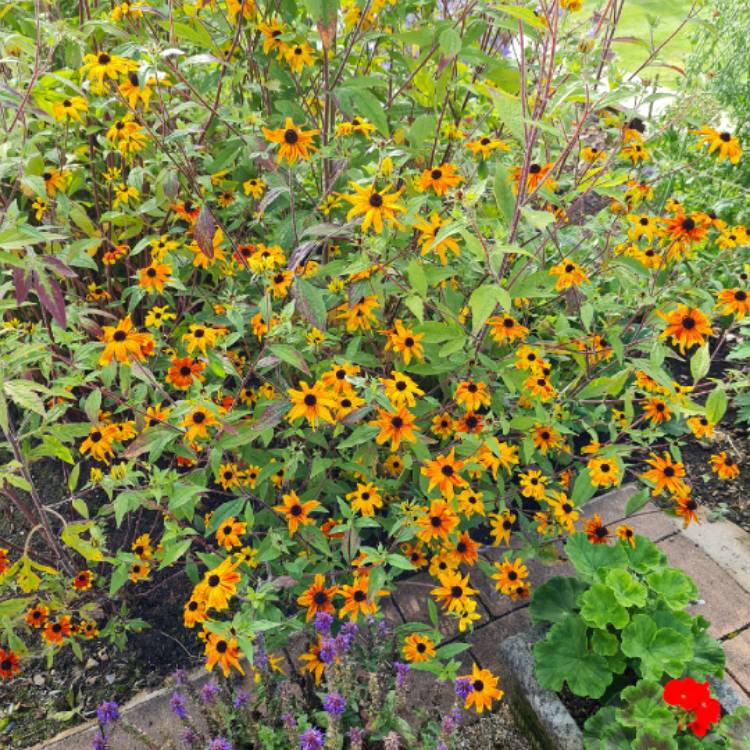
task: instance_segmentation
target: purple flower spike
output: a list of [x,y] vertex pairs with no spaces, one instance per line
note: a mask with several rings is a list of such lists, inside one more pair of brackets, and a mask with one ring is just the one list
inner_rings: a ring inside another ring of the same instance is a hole
[[116,702],[111,701],[101,703],[97,709],[97,718],[102,726],[106,726],[108,723],[116,721],[119,717],[119,708]]
[[318,728],[309,728],[299,735],[300,746],[301,750],[323,750],[325,741],[325,735]]
[[334,617],[329,613],[325,612],[318,612],[315,616],[314,625],[317,632],[324,636],[329,636]]
[[466,678],[458,678],[455,682],[455,693],[461,700],[465,700],[472,691],[473,687],[471,681]]
[[171,709],[176,716],[182,720],[186,720],[187,716],[186,701],[184,696],[178,692],[174,692],[170,699],[170,705]]
[[346,700],[338,693],[332,693],[327,695],[323,703],[325,711],[330,715],[334,717],[339,717],[343,714],[346,707]]

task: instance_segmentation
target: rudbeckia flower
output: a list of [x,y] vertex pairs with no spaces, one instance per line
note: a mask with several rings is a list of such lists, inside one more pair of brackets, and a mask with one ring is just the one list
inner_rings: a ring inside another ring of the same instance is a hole
[[353,510],[360,513],[365,517],[373,517],[376,510],[383,507],[383,500],[377,487],[371,483],[358,483],[356,490],[347,494],[346,498],[350,503]]
[[241,575],[237,572],[238,562],[234,562],[228,556],[219,566],[205,572],[203,578],[196,586],[193,593],[193,598],[206,604],[206,608],[221,611],[228,608],[230,599],[235,595],[237,586],[241,579]]
[[425,334],[418,334],[405,327],[400,319],[394,320],[394,329],[387,330],[382,332],[389,337],[385,345],[385,351],[393,350],[396,353],[400,353],[405,364],[410,364],[412,357],[420,361],[424,359],[423,347],[420,343]]
[[732,164],[737,164],[743,153],[737,138],[727,131],[718,131],[708,126],[704,126],[693,133],[701,136],[698,143],[698,148],[708,144],[708,154],[717,153],[719,162],[728,158]]
[[319,612],[334,613],[333,597],[338,593],[338,586],[325,587],[325,577],[321,574],[316,574],[313,582],[297,599],[297,604],[307,607],[306,621],[311,621]]
[[656,312],[660,317],[666,321],[668,325],[661,334],[662,339],[671,337],[672,344],[678,347],[681,353],[697,345],[702,346],[705,342],[705,336],[713,336],[713,330],[707,317],[698,308],[690,308],[686,305],[680,303],[676,309],[668,313]]
[[720,479],[729,480],[735,480],[740,474],[740,469],[734,459],[727,455],[727,451],[721,451],[720,453],[711,455],[710,460],[711,469]]
[[439,586],[433,588],[431,592],[446,611],[451,612],[461,611],[466,609],[471,596],[479,592],[469,585],[469,575],[462,576],[460,572],[456,571],[449,571],[439,577]]
[[79,96],[73,96],[62,100],[53,104],[53,115],[56,121],[60,122],[65,121],[71,121],[82,122],[82,115],[88,111],[88,105],[85,99]]
[[415,633],[405,637],[402,649],[402,653],[407,662],[416,663],[426,662],[435,657],[436,653],[433,641],[429,637]]
[[288,527],[290,537],[294,535],[300,526],[310,525],[315,522],[309,515],[311,511],[320,506],[320,503],[316,500],[301,501],[296,492],[293,491],[282,496],[282,503],[274,506],[272,509],[285,515]]
[[7,681],[20,672],[20,661],[18,655],[11,650],[5,650],[0,647],[0,678]]
[[380,431],[376,437],[376,442],[381,445],[391,440],[390,451],[397,451],[402,441],[414,443],[417,439],[415,433],[415,417],[405,406],[401,406],[394,412],[378,407],[378,418],[369,422],[370,425],[379,427]]
[[208,633],[205,645],[205,652],[207,659],[206,664],[206,668],[210,673],[217,664],[220,666],[225,677],[229,676],[232,667],[244,676],[245,673],[238,660],[245,655],[238,648],[236,638],[227,638],[220,633]]
[[320,130],[312,130],[304,131],[295,125],[292,118],[287,117],[283,128],[272,130],[264,127],[262,131],[268,141],[278,145],[277,163],[281,163],[282,159],[286,159],[290,166],[294,164],[298,158],[306,161],[310,159],[310,153],[317,150],[312,144],[313,136],[319,134]]
[[596,487],[608,487],[615,486],[619,483],[620,477],[620,470],[615,460],[607,457],[599,457],[588,460],[587,467],[592,485]]
[[564,258],[560,263],[551,267],[549,273],[553,276],[557,277],[555,287],[556,291],[563,291],[571,287],[579,286],[584,283],[590,283],[587,275],[582,267],[568,258]]
[[495,588],[503,594],[508,595],[529,576],[528,568],[522,563],[521,557],[514,560],[505,559],[494,564],[496,571],[491,577],[496,581]]
[[306,419],[309,425],[315,430],[317,421],[322,420],[333,425],[334,419],[331,411],[336,405],[335,400],[322,383],[317,382],[310,386],[304,381],[300,381],[298,390],[290,388],[287,393],[293,406],[287,414],[287,420],[291,422],[302,417]]
[[455,450],[453,447],[448,455],[439,455],[421,468],[421,473],[429,478],[428,492],[435,488],[449,501],[453,499],[456,488],[468,486],[468,482],[458,474],[465,464],[455,458]]
[[349,182],[355,193],[351,194],[342,194],[341,198],[351,204],[352,208],[347,212],[347,222],[357,216],[363,215],[363,221],[360,228],[365,233],[371,226],[377,234],[382,233],[384,222],[390,226],[402,227],[396,219],[397,214],[406,211],[405,207],[397,202],[402,192],[403,188],[394,193],[389,192],[391,188],[387,187],[381,191],[376,191],[374,185],[362,187],[353,182]]
[[592,544],[606,544],[610,534],[608,527],[603,522],[598,512],[592,518],[585,521],[584,527],[584,531]]
[[481,669],[475,662],[472,666],[472,671],[470,675],[465,675],[462,679],[468,680],[471,686],[471,690],[465,698],[464,709],[474,708],[475,711],[480,714],[486,709],[491,710],[493,702],[502,699],[504,692],[497,688],[498,680],[488,669]]
[[457,166],[448,162],[435,167],[424,170],[417,182],[416,188],[420,193],[432,188],[438,196],[442,196],[450,189],[457,186],[463,181],[463,177],[457,173]]

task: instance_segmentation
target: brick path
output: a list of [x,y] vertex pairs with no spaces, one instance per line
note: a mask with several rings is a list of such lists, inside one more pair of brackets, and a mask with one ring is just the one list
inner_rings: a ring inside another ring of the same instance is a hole
[[[650,501],[635,517],[626,521],[641,535],[648,537],[664,550],[671,565],[682,568],[697,583],[700,599],[689,609],[693,615],[701,614],[711,622],[710,633],[722,642],[726,655],[726,681],[733,686],[744,703],[750,707],[750,535],[730,522],[692,524],[687,531],[683,531],[681,522],[666,515]],[[502,678],[502,669],[497,648],[502,640],[531,627],[527,601],[513,602],[497,593],[492,580],[476,569],[471,576],[472,585],[478,589],[480,620],[468,640],[472,647],[464,656],[465,667],[473,659],[482,667],[491,669]],[[429,622],[427,603],[430,588],[429,577],[419,573],[402,582],[394,593],[387,617],[394,624],[411,621]],[[623,520],[627,499],[635,492],[635,486],[628,485],[589,502],[584,509],[585,518],[598,512],[606,524]],[[552,576],[573,574],[572,568],[566,561],[549,567],[533,560],[529,565],[531,582],[537,586]],[[450,691],[441,693],[431,686],[432,677],[417,675],[419,697],[441,709],[451,702]],[[440,628],[448,642],[457,637],[455,619],[441,618]],[[503,550],[494,548],[488,551],[491,558],[501,557]]]

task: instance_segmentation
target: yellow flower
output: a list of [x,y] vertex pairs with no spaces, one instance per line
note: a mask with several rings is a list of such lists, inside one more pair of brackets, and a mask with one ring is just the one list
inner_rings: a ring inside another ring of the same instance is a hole
[[287,63],[293,72],[299,73],[303,70],[305,66],[311,66],[314,64],[313,49],[306,41],[301,44],[294,44],[287,48],[284,54],[284,58]]
[[306,161],[310,159],[310,152],[318,150],[312,144],[312,138],[321,131],[313,130],[304,131],[296,126],[291,118],[287,117],[283,128],[272,130],[264,127],[262,131],[268,141],[278,145],[277,164],[285,158],[290,166],[299,158]]
[[56,121],[60,122],[72,120],[78,122],[82,121],[81,114],[88,112],[88,106],[85,100],[79,96],[73,96],[53,104],[53,115]]
[[372,226],[377,235],[382,233],[384,222],[390,226],[402,227],[396,219],[397,214],[406,210],[404,206],[396,202],[403,191],[403,187],[394,193],[390,193],[390,186],[379,192],[375,190],[373,185],[362,187],[353,182],[349,182],[355,192],[351,194],[342,194],[341,198],[353,205],[347,214],[347,221],[362,214],[364,218],[360,229],[365,232]]

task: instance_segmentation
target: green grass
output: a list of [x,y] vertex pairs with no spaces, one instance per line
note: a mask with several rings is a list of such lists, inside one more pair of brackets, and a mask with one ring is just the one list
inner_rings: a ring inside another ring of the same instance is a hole
[[[617,36],[636,38],[650,44],[652,32],[654,42],[658,44],[666,39],[676,29],[687,14],[692,4],[689,0],[626,0]],[[691,48],[690,39],[693,22],[689,22],[679,33],[660,53],[658,61],[682,67]],[[625,70],[632,71],[639,67],[648,56],[648,49],[640,44],[629,42],[619,42],[614,45],[615,52],[620,59]],[[659,80],[667,84],[680,75],[672,69],[656,65],[644,70],[642,74],[648,77],[659,74]],[[657,20],[657,25],[652,29],[649,24],[649,15]]]

